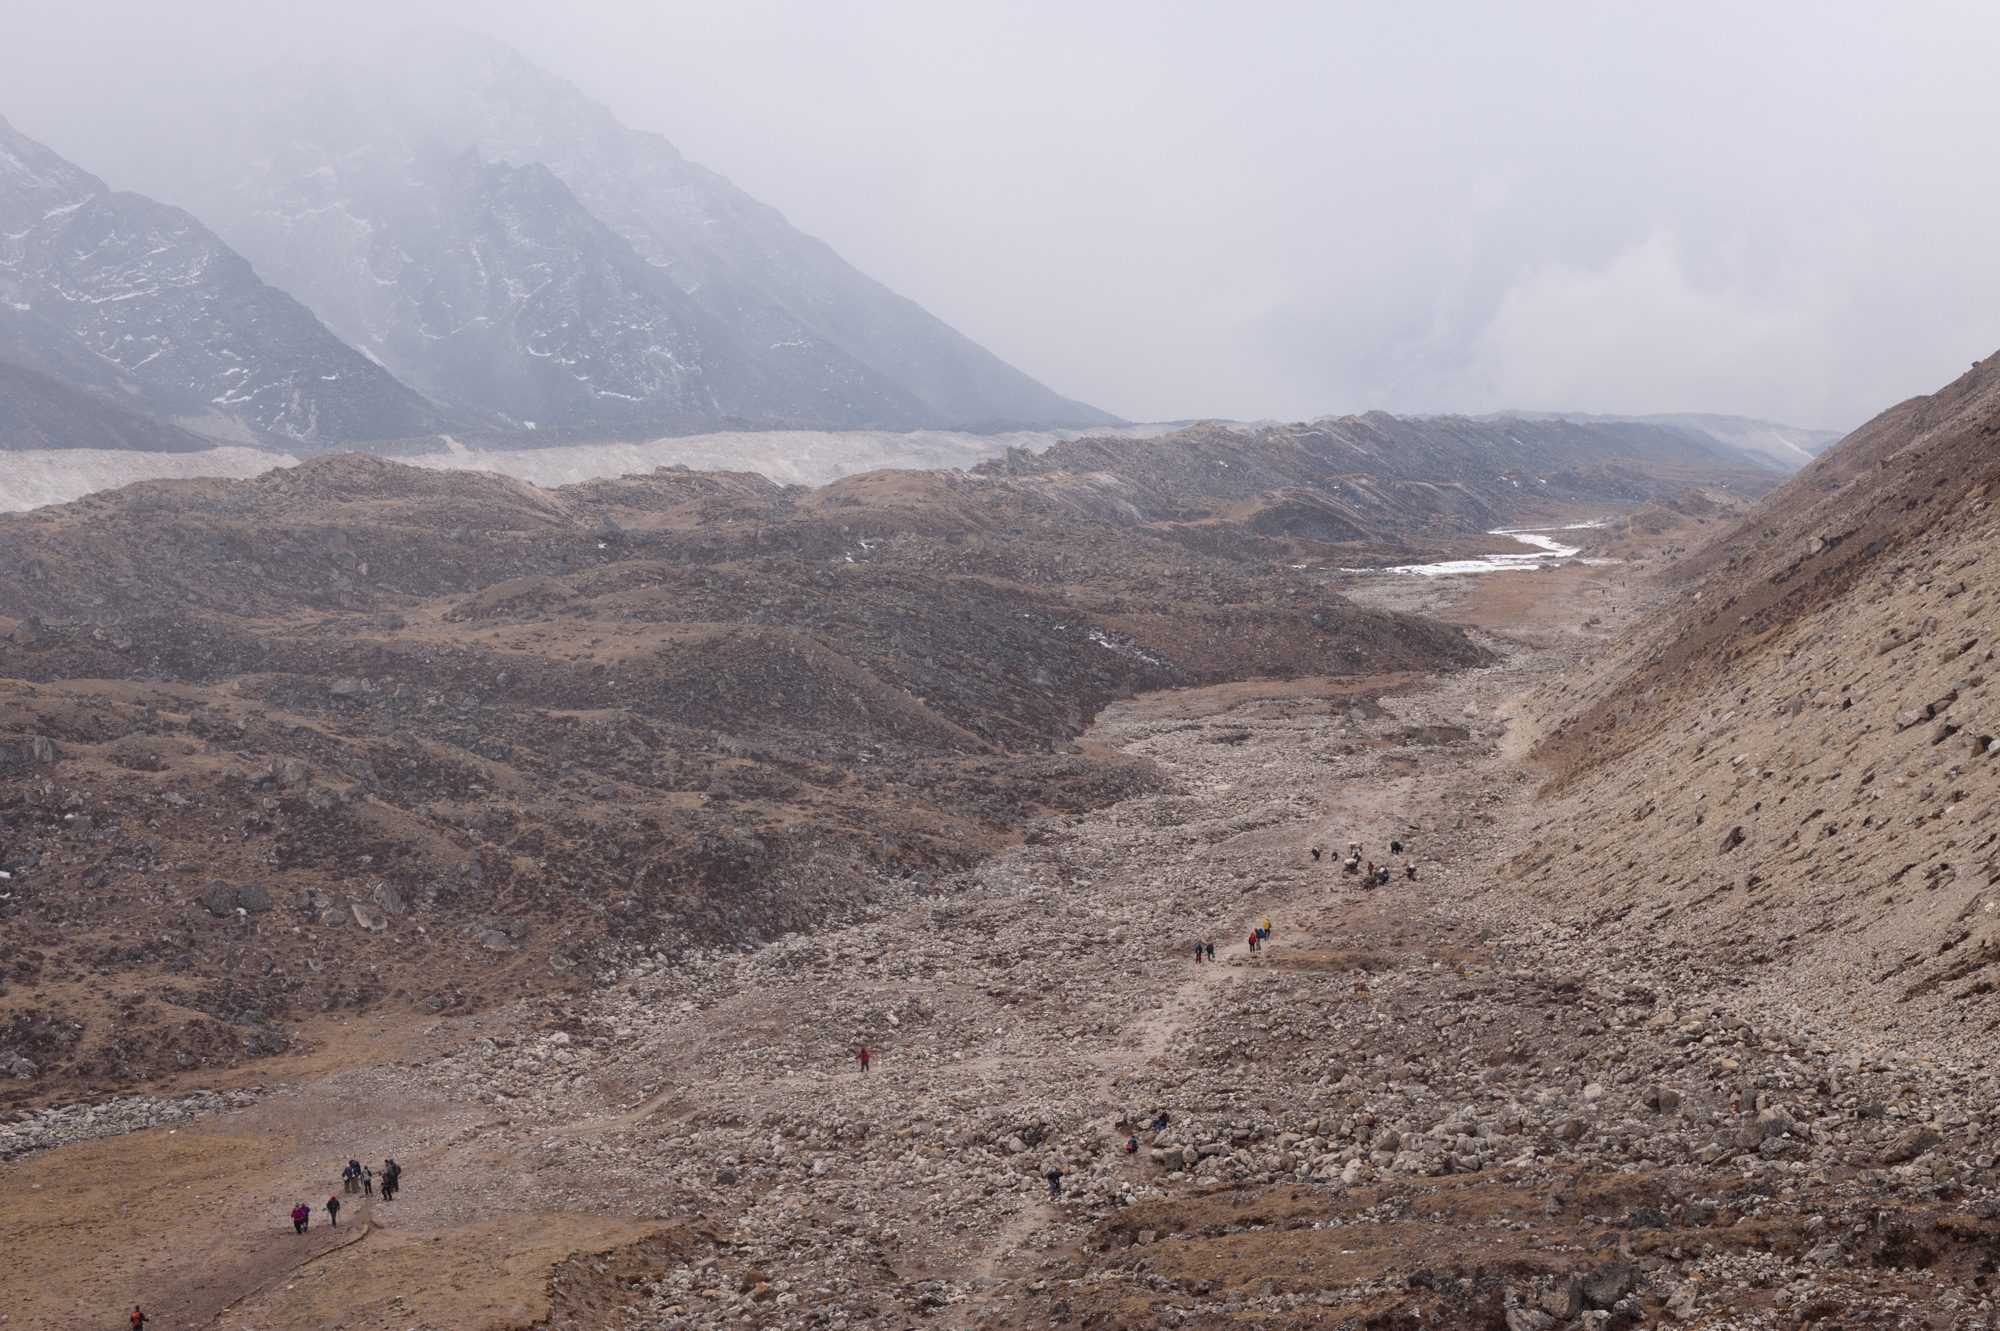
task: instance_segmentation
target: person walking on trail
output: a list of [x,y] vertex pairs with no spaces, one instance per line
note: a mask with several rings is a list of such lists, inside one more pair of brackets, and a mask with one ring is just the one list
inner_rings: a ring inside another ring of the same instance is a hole
[[337,1195],[330,1195],[325,1205],[329,1218],[329,1222],[332,1227],[337,1227],[338,1214],[341,1207],[341,1203]]
[[856,1056],[860,1072],[865,1074],[869,1071],[871,1060],[871,1053],[864,1044],[858,1048]]
[[1248,949],[1253,955],[1259,951],[1259,936],[1254,928],[1248,936]]
[[304,1202],[297,1202],[290,1213],[296,1234],[304,1235],[307,1231],[310,1218],[310,1209]]
[[140,1331],[150,1319],[143,1311],[141,1307],[135,1304],[128,1320],[133,1331]]
[[363,1166],[361,1171],[360,1180],[364,1196],[373,1196],[374,1173],[371,1168]]
[[1213,962],[1215,958],[1215,945],[1212,939],[1208,939],[1205,944],[1206,957],[1209,962]]
[[1049,1186],[1049,1200],[1058,1200],[1061,1196],[1062,1171],[1058,1168],[1051,1167],[1044,1173]]
[[1194,945],[1194,960],[1199,965],[1203,960],[1203,945],[1201,941],[1197,940]]
[[1262,922],[1262,929],[1263,937],[1267,940],[1272,936],[1273,924],[1269,917],[1265,917]]
[[1125,1153],[1129,1155],[1135,1155],[1140,1147],[1135,1133],[1129,1135],[1124,1147]]
[[382,1198],[385,1202],[392,1199],[400,1187],[400,1166],[391,1158],[387,1158],[381,1175],[382,1187]]

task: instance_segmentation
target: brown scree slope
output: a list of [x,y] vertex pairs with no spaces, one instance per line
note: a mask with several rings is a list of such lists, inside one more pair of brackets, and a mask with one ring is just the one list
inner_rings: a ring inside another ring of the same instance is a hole
[[1523,848],[1504,869],[1566,918],[1653,939],[1664,963],[1708,974],[1885,1048],[1952,1039],[1972,1053],[1992,1047],[2000,944],[2000,704],[1994,661],[2000,618],[2000,355],[1935,394],[1893,407],[1799,473],[1740,525],[1689,560],[1684,595],[1599,656],[1529,699],[1526,709],[1551,779]]

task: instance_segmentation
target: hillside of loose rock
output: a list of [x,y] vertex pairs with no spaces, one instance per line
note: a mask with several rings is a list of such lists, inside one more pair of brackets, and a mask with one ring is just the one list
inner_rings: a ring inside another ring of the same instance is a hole
[[1861,1033],[1881,1048],[1917,1046],[1985,1059],[1994,1051],[1993,991],[2000,948],[2000,697],[1994,682],[2000,600],[2000,357],[1993,357],[1937,393],[1893,407],[1821,457],[1685,564],[1680,592],[1666,608],[1591,665],[1546,687],[1528,707],[1551,784],[1507,871],[1559,915],[1598,933],[1651,938],[1663,964],[1711,975],[1825,1027]]
[[[246,1330],[334,1324],[359,1331],[837,1328],[1479,1328],[1485,1331],[1981,1326],[1991,1314],[2000,1207],[1992,1186],[1993,1078],[1895,1051],[1871,1056],[1752,1011],[1737,992],[1659,963],[1642,938],[1601,938],[1534,908],[1488,870],[1532,798],[1533,778],[1510,756],[1505,705],[1607,631],[1586,622],[1627,570],[1571,561],[1561,570],[1458,579],[1356,578],[1356,593],[1509,628],[1488,668],[1241,684],[1155,693],[1111,705],[1082,742],[1152,764],[1158,780],[1109,807],[1037,818],[1026,838],[932,892],[896,883],[855,917],[747,950],[718,945],[606,967],[594,989],[402,1024],[350,1021],[321,1061],[276,1059],[269,1078],[220,1095],[127,1098],[0,1118],[1,1243],[39,1278],[4,1285],[16,1323],[69,1326],[135,1297],[163,1324]],[[283,1212],[355,1155],[401,1161],[408,1183],[396,1201],[351,1197],[340,1227],[294,1236]],[[1372,891],[1315,850],[1395,838],[1419,870]],[[1274,936],[1253,954],[1246,932],[1268,917]],[[1216,942],[1214,963],[1192,961],[1195,938]]]
[[1778,475],[1679,431],[1642,424],[1401,417],[1376,413],[1250,430],[1205,423],[1153,438],[1085,437],[1057,443],[1038,454],[1013,449],[975,469],[985,475],[1034,478],[1156,522],[1185,544],[1210,551],[1277,541],[1299,558],[1367,566],[1390,565],[1437,554],[1476,555],[1488,549],[1493,528],[1619,514],[1699,487],[1753,499],[1770,491]]
[[283,1051],[315,1017],[380,1007],[446,1013],[586,981],[604,959],[753,942],[850,912],[891,883],[923,884],[1017,838],[1032,818],[1120,799],[1154,781],[1145,763],[1071,743],[1104,704],[1133,693],[1252,676],[1451,669],[1482,658],[1458,629],[1352,606],[1250,543],[1206,553],[1043,482],[945,473],[873,473],[807,491],[748,475],[672,471],[548,490],[486,474],[433,472],[351,454],[244,481],[156,482],[0,520],[0,918],[10,943],[0,966],[0,1097],[35,1100]]

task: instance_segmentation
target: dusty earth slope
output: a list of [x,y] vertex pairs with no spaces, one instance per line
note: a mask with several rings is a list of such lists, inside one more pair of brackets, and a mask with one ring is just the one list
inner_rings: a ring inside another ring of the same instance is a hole
[[1688,561],[1679,595],[1618,648],[1543,690],[1530,706],[1552,782],[1526,846],[1506,870],[1565,919],[1654,939],[1663,963],[1708,972],[1837,1029],[1865,1031],[1884,1048],[1946,1048],[1989,1058],[1995,1047],[1994,979],[2000,952],[2000,697],[1993,661],[2000,635],[2000,357],[1990,358],[1935,395],[1895,406],[1807,467],[1735,528]]

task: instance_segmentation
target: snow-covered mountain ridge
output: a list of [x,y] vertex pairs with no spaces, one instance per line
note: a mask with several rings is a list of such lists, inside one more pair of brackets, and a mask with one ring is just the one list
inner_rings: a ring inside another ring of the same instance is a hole
[[241,442],[298,440],[331,443],[426,434],[439,426],[434,410],[382,368],[344,344],[293,298],[261,281],[248,264],[194,217],[141,195],[112,191],[100,180],[0,120],[0,358],[78,385],[209,435]]

